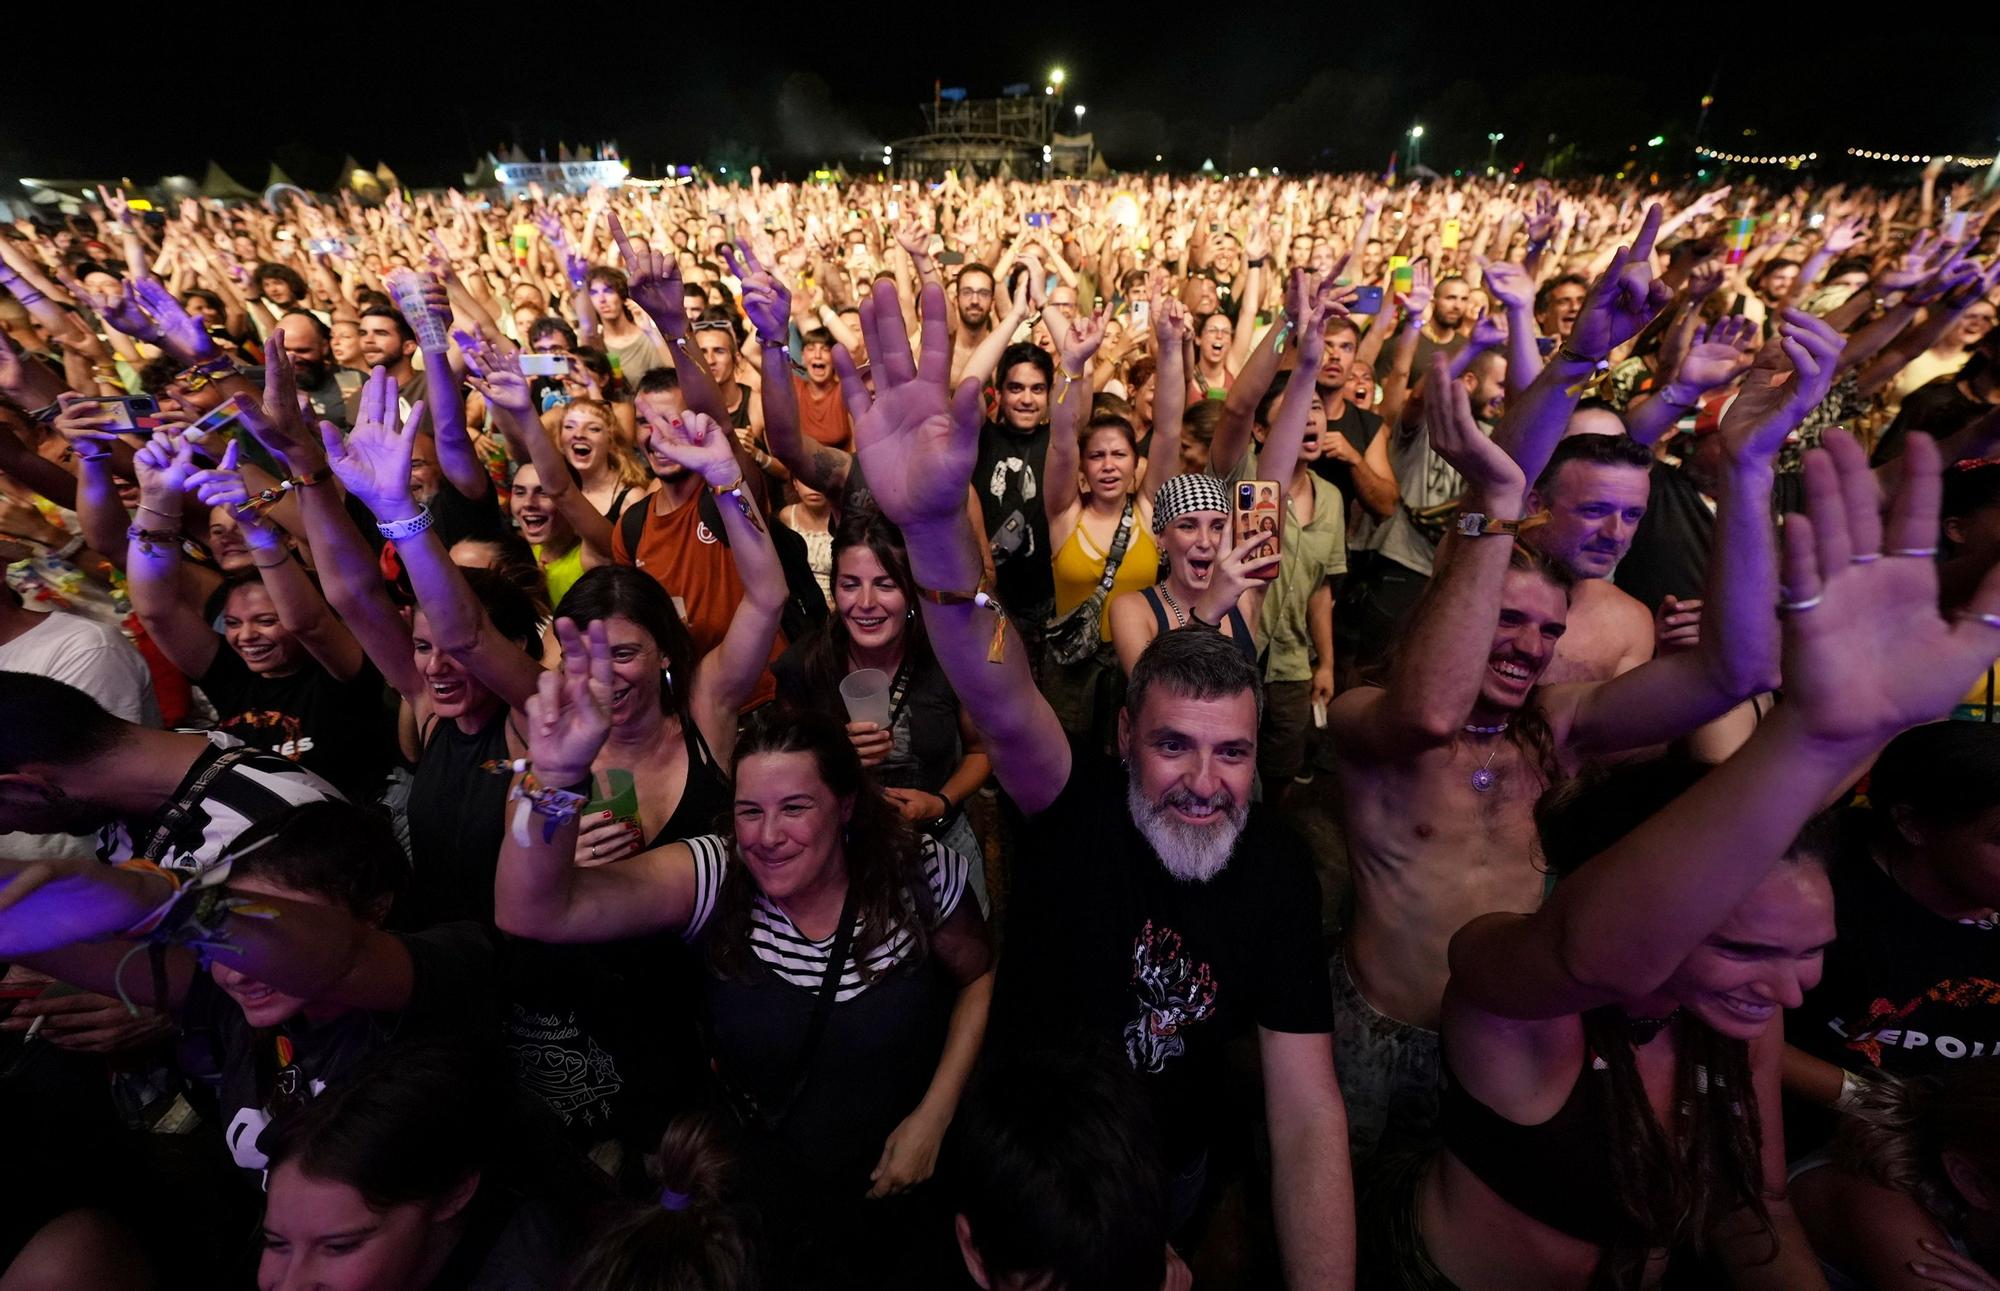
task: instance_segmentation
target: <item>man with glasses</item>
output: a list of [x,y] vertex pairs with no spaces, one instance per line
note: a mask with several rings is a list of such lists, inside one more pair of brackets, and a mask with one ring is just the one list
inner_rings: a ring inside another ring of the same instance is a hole
[[995,325],[993,313],[996,280],[991,270],[979,263],[967,263],[957,276],[953,299],[955,324],[952,375],[954,382],[960,378],[973,354],[991,334]]

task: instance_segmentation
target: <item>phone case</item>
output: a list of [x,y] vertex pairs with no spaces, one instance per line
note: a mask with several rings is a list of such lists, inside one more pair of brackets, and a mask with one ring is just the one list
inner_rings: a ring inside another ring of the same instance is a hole
[[[1260,533],[1267,541],[1250,551],[1248,558],[1253,559],[1281,553],[1282,519],[1279,505],[1283,487],[1273,480],[1243,480],[1235,486],[1232,511],[1233,543],[1239,545]],[[1254,576],[1269,580],[1276,578],[1276,568],[1272,567]]]

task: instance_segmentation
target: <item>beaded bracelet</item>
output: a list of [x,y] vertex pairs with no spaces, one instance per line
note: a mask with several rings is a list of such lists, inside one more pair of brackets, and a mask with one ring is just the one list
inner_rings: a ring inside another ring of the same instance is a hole
[[323,467],[303,475],[287,478],[236,505],[234,509],[239,516],[245,515],[260,514],[280,501],[287,491],[320,485],[332,477],[331,467]]
[[972,593],[965,593],[916,586],[918,596],[940,606],[971,604],[995,613],[996,627],[988,650],[987,661],[995,665],[1004,661],[1004,637],[1008,621],[1003,607],[987,592],[988,580],[984,574]]

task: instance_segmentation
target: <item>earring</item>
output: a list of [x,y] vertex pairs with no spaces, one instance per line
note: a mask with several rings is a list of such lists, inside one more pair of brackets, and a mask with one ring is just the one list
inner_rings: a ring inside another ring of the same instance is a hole
[[916,612],[913,607],[906,610],[906,620],[913,620],[916,616]]
[[661,683],[663,690],[671,691],[672,687],[672,674],[670,666],[663,664],[661,671]]

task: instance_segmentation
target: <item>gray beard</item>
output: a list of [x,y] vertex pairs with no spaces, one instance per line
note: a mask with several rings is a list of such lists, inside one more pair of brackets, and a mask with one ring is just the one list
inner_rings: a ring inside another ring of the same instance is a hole
[[1234,802],[1221,809],[1228,819],[1223,825],[1192,826],[1173,818],[1168,809],[1147,799],[1140,786],[1136,768],[1128,770],[1127,804],[1134,824],[1168,870],[1176,878],[1197,883],[1207,883],[1224,870],[1247,821],[1248,804]]

